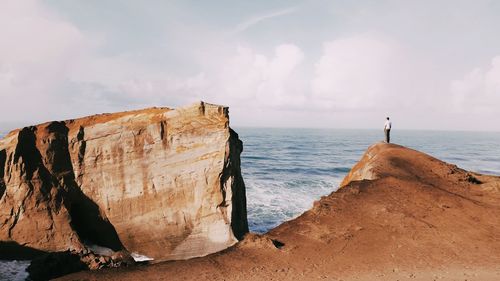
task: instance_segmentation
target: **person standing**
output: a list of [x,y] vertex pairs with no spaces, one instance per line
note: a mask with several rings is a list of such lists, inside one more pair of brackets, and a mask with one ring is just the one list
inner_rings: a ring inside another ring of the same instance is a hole
[[391,121],[389,120],[389,116],[388,118],[387,116],[386,121],[384,125],[385,139],[386,144],[387,143],[390,143],[390,132],[392,125]]

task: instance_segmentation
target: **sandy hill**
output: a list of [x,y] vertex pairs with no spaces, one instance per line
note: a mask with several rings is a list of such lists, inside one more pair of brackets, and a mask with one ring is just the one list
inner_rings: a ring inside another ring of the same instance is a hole
[[65,277],[60,280],[399,280],[500,280],[500,177],[486,176],[469,172],[420,152],[393,144],[378,143],[370,147],[360,161],[347,176],[338,191],[322,198],[309,210],[296,219],[286,222],[264,235],[249,234],[243,241],[225,251],[200,258],[113,270],[79,273]]

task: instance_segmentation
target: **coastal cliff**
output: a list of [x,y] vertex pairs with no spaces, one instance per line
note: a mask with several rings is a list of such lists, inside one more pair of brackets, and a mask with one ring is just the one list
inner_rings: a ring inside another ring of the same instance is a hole
[[125,251],[157,260],[185,259],[205,255],[222,250],[234,244],[248,232],[245,191],[239,163],[243,146],[237,135],[229,126],[228,108],[201,102],[180,109],[156,108],[86,117],[73,120],[50,122],[13,131],[0,141],[0,240],[27,248],[50,252],[68,251],[83,252],[96,245],[118,251]]
[[249,234],[235,246],[221,252],[197,259],[156,264],[145,267],[114,271],[109,270],[77,273],[60,279],[67,280],[83,279],[88,280],[191,280],[195,279],[214,280],[430,280],[500,280],[500,242],[498,235],[500,228],[500,177],[482,175],[469,172],[420,152],[394,144],[378,143],[369,148],[359,162],[345,178],[339,190],[318,200],[311,209],[295,219],[284,223],[263,235]]

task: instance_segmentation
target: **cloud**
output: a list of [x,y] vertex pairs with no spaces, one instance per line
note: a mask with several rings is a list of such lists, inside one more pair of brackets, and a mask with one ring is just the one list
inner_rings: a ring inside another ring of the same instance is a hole
[[[63,18],[41,1],[28,0],[24,1],[4,1],[0,3],[0,98],[3,105],[0,115],[1,121],[28,121],[32,123],[150,106],[178,106],[198,100],[224,104],[232,108],[232,118],[241,124],[257,126],[264,125],[282,126],[371,127],[378,126],[377,116],[399,115],[399,121],[418,128],[423,126],[448,127],[439,114],[461,113],[473,110],[480,116],[485,112],[493,113],[500,103],[499,96],[500,56],[494,58],[491,65],[470,71],[463,78],[451,82],[450,67],[429,54],[419,46],[413,46],[399,37],[375,31],[345,33],[344,37],[323,33],[320,38],[305,42],[289,36],[258,42],[226,30],[196,23],[191,25],[175,21],[176,25],[166,27],[164,33],[153,32],[155,43],[148,47],[146,42],[131,48],[107,33],[94,33],[72,22],[71,16]],[[251,18],[239,24],[236,30],[241,32],[266,20],[296,12],[296,7]],[[121,25],[106,31],[110,33],[123,31]]]
[[238,33],[243,32],[253,26],[256,25],[265,20],[281,16],[293,13],[297,11],[297,7],[289,7],[291,8],[284,9],[282,10],[269,13],[256,16],[253,17],[245,21],[238,24],[235,29],[233,33]]
[[[205,100],[233,106],[250,105],[257,107],[281,107],[300,104],[304,93],[298,93],[294,78],[295,71],[304,59],[304,55],[300,48],[292,44],[283,44],[276,46],[272,55],[262,55],[250,46],[245,47],[229,41],[225,42],[204,40],[205,47],[210,50],[221,49],[214,53],[189,75],[181,75],[175,72],[175,68],[165,68],[154,66],[132,53],[108,54],[99,51],[105,43],[102,36],[84,32],[37,1],[2,1],[0,12],[0,91],[3,104],[10,104],[1,113],[3,120],[19,120],[19,108],[30,113],[23,117],[32,122],[68,118],[107,111],[117,111],[140,107],[164,105],[177,106],[199,100]],[[241,26],[246,28],[263,20],[293,12],[294,7],[250,20]]]
[[297,80],[293,80],[294,73],[300,65],[304,58],[304,55],[300,48],[292,44],[283,44],[275,47],[273,56],[269,57],[258,53],[251,48],[239,46],[235,55],[223,60],[219,70],[214,77],[208,77],[212,84],[209,87],[216,99],[222,102],[225,100],[235,104],[241,104],[268,107],[277,107],[296,106],[302,103],[304,96],[295,87]]
[[478,68],[474,69],[465,75],[462,79],[454,80],[451,83],[450,88],[454,98],[453,100],[454,109],[458,111],[470,111],[492,113],[498,113],[498,107],[500,104],[500,56],[496,56],[491,60],[491,64],[488,69]]
[[311,83],[313,101],[317,106],[329,108],[346,109],[382,107],[392,105],[395,98],[397,99],[401,74],[396,74],[406,66],[402,64],[403,52],[397,44],[387,39],[380,39],[372,35],[363,34],[323,43],[323,54],[315,65],[315,75]]
[[54,94],[60,85],[61,79],[90,45],[95,43],[86,38],[75,26],[59,18],[41,5],[38,1],[2,1],[0,5],[0,95],[1,103],[9,106],[2,107],[2,119],[7,120],[11,119],[18,120],[20,110],[36,118],[47,118],[48,105],[58,100]]
[[236,46],[232,48],[225,48],[224,54],[220,54],[204,64],[196,74],[184,76],[180,76],[170,72],[156,70],[140,63],[135,63],[127,57],[93,57],[79,64],[77,69],[73,70],[68,77],[72,82],[71,88],[81,90],[73,95],[74,100],[68,102],[82,104],[106,101],[111,104],[120,105],[131,104],[137,106],[152,106],[162,104],[177,106],[199,100],[203,100],[233,106],[277,108],[282,108],[292,106],[300,106],[304,101],[305,96],[298,84],[306,84],[299,79],[294,79],[296,72],[305,56],[300,48],[292,44],[282,44],[275,47],[272,56],[267,56],[259,53],[250,47]]
[[0,97],[2,105],[10,105],[1,108],[0,114],[2,121],[41,122],[52,119],[62,119],[97,113],[123,110],[140,107],[164,105],[179,105],[201,98],[199,90],[203,88],[201,74],[190,77],[181,77],[162,71],[138,60],[130,54],[103,54],[99,49],[106,43],[100,34],[92,34],[83,31],[45,6],[40,1],[28,0],[26,1],[1,1],[0,6]]

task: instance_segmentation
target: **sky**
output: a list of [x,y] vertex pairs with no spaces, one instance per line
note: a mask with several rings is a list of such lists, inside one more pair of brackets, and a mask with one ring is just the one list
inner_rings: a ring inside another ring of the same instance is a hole
[[465,130],[500,131],[500,1],[473,0],[357,1],[334,1],[242,1],[68,0],[1,0],[0,5],[0,126],[27,125],[106,112],[114,112],[156,106],[179,107],[201,100],[230,107],[231,127],[382,128],[386,117],[390,115],[394,129]]

